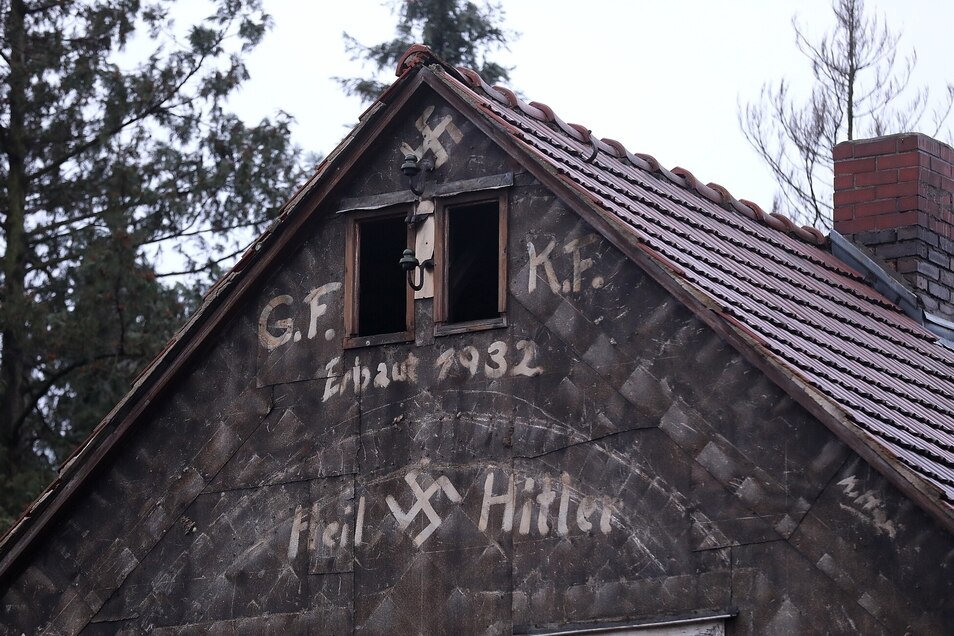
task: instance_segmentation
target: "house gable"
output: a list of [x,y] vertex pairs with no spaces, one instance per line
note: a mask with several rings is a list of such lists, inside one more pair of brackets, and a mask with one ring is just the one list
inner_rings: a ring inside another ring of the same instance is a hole
[[[359,156],[281,255],[145,418],[141,419],[88,487],[79,493],[4,593],[1,605],[17,624],[67,632],[224,627],[382,633],[501,632],[731,614],[738,633],[829,631],[895,633],[908,627],[936,633],[950,618],[951,581],[921,575],[952,560],[951,537],[713,329],[529,170],[497,147],[473,114],[457,108],[422,85]],[[408,191],[398,169],[403,149],[450,117],[461,137],[429,182],[500,186],[492,177],[509,174],[507,327],[434,335],[432,298],[415,301],[414,341],[343,349],[347,225],[355,212],[415,205],[380,197]],[[289,313],[262,314],[280,296],[293,299],[273,306]],[[386,199],[386,208],[360,208]]]

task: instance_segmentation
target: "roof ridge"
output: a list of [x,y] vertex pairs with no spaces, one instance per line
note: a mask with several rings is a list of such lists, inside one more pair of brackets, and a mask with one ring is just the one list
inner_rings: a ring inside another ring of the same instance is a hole
[[[766,212],[761,206],[747,199],[737,199],[722,185],[712,182],[704,184],[688,170],[677,166],[668,171],[652,155],[641,153],[632,153],[619,141],[609,138],[597,138],[588,127],[578,124],[566,123],[546,104],[537,101],[525,102],[510,89],[503,86],[488,84],[477,71],[464,67],[449,67],[461,75],[471,89],[479,90],[498,103],[511,109],[517,108],[529,117],[547,124],[553,124],[577,142],[591,144],[593,151],[586,161],[593,162],[600,152],[618,160],[625,160],[633,166],[647,172],[660,174],[673,184],[693,192],[726,209],[732,210],[750,219],[811,244],[821,246],[827,243],[827,237],[821,230],[809,225],[798,226],[787,216],[777,212]],[[433,59],[443,66],[447,65],[422,46],[412,52],[418,55],[427,50]]]

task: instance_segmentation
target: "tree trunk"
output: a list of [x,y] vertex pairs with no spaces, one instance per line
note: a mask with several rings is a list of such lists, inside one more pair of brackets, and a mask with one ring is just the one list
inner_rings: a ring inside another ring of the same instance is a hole
[[4,150],[8,159],[6,215],[4,233],[6,251],[3,258],[3,291],[4,306],[2,312],[2,349],[0,363],[0,443],[15,454],[19,439],[19,424],[24,406],[24,387],[26,330],[25,319],[26,299],[24,294],[26,253],[25,214],[27,188],[25,126],[27,72],[26,63],[26,42],[24,20],[25,8],[22,0],[12,0],[5,27],[5,34],[10,47],[9,93],[10,115]]

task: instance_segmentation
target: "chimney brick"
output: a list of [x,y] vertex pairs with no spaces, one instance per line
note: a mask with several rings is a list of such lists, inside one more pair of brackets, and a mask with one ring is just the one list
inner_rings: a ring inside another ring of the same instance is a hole
[[837,145],[833,153],[835,166],[834,229],[856,243],[865,246],[889,268],[901,273],[920,297],[926,310],[954,321],[954,148],[922,134],[907,133],[878,138],[845,142]]

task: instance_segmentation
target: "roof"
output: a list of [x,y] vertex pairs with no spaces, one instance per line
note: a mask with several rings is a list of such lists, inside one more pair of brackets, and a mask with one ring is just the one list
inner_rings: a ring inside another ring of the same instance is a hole
[[200,309],[134,383],[130,392],[61,468],[60,475],[0,541],[1,577],[144,412],[245,296],[255,282],[276,262],[310,215],[419,86],[426,84],[443,96],[612,242],[910,497],[935,516],[949,531],[954,527],[954,353],[865,282],[864,277],[831,254],[827,238],[815,228],[798,227],[782,215],[768,214],[752,202],[736,200],[722,186],[701,183],[685,169],[664,170],[652,156],[630,153],[617,141],[596,138],[587,127],[564,123],[547,105],[520,100],[511,90],[487,85],[474,71],[450,67],[417,44],[398,63],[398,79],[362,116],[359,125],[322,164],[313,178],[286,204],[278,220],[210,291]]

